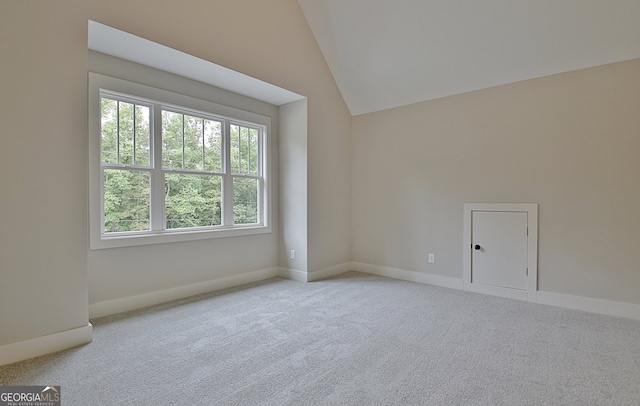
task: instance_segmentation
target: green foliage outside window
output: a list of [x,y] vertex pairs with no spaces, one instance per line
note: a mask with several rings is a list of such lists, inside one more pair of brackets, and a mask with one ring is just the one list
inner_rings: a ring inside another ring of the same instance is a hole
[[185,174],[165,174],[166,229],[197,227],[217,225],[221,225],[221,176],[208,176]]
[[[101,109],[102,114],[101,119],[101,151],[103,163],[150,167],[150,131],[149,122],[150,114],[149,107],[103,98]],[[105,169],[103,177],[104,185],[104,217],[105,232],[140,231],[150,229],[150,171],[124,169]]]
[[[224,156],[223,145],[223,122],[171,111],[162,110],[162,169],[170,172],[164,172],[164,204],[166,229],[186,228],[218,225],[222,224]],[[104,190],[104,232],[118,232],[150,230],[152,157],[151,150],[150,107],[104,97],[101,104],[101,162],[107,167],[103,170]],[[235,224],[251,224],[258,222],[258,193],[259,181],[254,176],[259,175],[259,130],[233,123],[229,128],[230,169],[233,176],[233,218]]]
[[104,198],[105,220],[105,232],[141,231],[150,229],[150,180],[149,173],[137,171],[106,169],[104,175],[105,194]]

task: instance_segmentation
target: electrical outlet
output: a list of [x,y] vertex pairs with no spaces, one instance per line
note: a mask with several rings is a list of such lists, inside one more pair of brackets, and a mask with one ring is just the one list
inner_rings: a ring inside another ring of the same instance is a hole
[[428,263],[433,264],[435,264],[435,254],[433,253],[429,253],[428,256]]
[[293,250],[290,250],[290,259],[294,260],[295,258],[295,250],[291,249]]

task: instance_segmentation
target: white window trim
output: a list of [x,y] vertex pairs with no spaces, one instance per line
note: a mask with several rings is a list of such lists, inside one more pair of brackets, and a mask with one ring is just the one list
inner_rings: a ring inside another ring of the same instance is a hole
[[[272,232],[271,196],[271,117],[238,109],[212,102],[124,80],[89,72],[89,121],[89,223],[90,249],[101,249],[198,240],[215,238],[245,236]],[[219,226],[212,228],[198,228],[107,234],[102,232],[102,208],[100,167],[101,163],[100,140],[100,95],[101,89],[114,93],[120,93],[204,112],[238,121],[258,124],[265,127],[263,144],[265,159],[262,166],[264,183],[260,193],[266,193],[266,198],[259,197],[259,204],[263,204],[262,211],[263,215],[262,224]]]

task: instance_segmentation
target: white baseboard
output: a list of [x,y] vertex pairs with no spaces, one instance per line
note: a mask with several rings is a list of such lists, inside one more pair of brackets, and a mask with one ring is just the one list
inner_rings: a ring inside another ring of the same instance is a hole
[[43,336],[25,340],[0,346],[0,365],[3,365],[28,359],[58,351],[74,347],[91,342],[93,338],[92,335],[92,326],[90,323],[85,326]]
[[347,272],[352,270],[350,262],[345,263],[309,272],[285,268],[281,268],[280,276],[289,279],[301,282],[312,282],[317,281],[337,275]]
[[601,314],[628,318],[640,320],[640,305],[628,303],[611,301],[599,299],[569,295],[565,294],[543,291],[537,291],[537,303]]
[[[535,297],[535,302],[541,304],[601,314],[640,320],[640,305],[635,304],[611,301],[544,291],[537,291]],[[428,284],[455,289],[463,290],[463,283],[462,279],[422,273],[356,262],[351,262],[351,269],[355,271],[404,280]],[[486,292],[475,292],[480,293],[488,294]]]
[[[495,296],[524,301],[528,301],[528,291],[507,288],[495,286],[485,285],[474,283],[469,283],[463,285],[463,290],[471,292]],[[532,300],[534,302],[536,301]]]
[[[266,279],[273,277],[281,277],[303,282],[311,282],[316,281],[350,271],[350,270],[382,276],[454,289],[463,290],[463,279],[399,269],[357,262],[349,262],[310,272],[284,268],[271,268],[227,277],[190,285],[163,290],[130,297],[91,304],[89,308],[90,318],[100,317],[175,300]],[[543,291],[536,291],[536,303],[596,313],[640,320],[640,305],[627,303],[610,301]],[[0,349],[0,366],[3,359],[3,345]]]
[[[464,289],[462,279],[454,278],[356,262],[349,262],[311,272],[307,272],[283,268],[271,268],[174,288],[129,297],[91,304],[89,308],[90,317],[95,318],[188,297],[279,276],[303,282],[312,282],[340,274],[351,270],[365,273],[460,290]],[[3,365],[78,346],[92,341],[92,324],[65,331],[25,340],[0,346],[0,365]],[[537,290],[537,303],[601,314],[640,320],[640,305]]]
[[325,268],[313,271],[308,273],[307,280],[309,282],[317,281],[334,276],[347,272],[352,270],[352,263],[348,262]]
[[293,269],[285,268],[280,268],[279,276],[283,278],[294,280],[300,282],[307,282],[307,278],[308,276],[306,271],[297,270]]
[[404,280],[444,287],[454,289],[462,290],[463,286],[462,278],[455,278],[406,270],[356,262],[351,262],[351,269],[355,271]]
[[202,282],[148,293],[91,304],[89,306],[89,318],[95,318],[110,315],[175,300],[249,283],[255,282],[269,278],[281,276],[281,268],[270,268],[268,269],[260,270]]

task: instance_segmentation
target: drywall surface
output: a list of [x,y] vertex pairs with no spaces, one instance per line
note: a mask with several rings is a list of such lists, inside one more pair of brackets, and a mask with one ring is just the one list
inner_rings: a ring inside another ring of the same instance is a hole
[[[308,101],[309,111],[308,165],[308,178],[309,190],[308,201],[309,268],[310,272],[323,269],[350,261],[351,255],[351,143],[351,117],[343,103],[329,102],[310,97]],[[333,117],[328,122],[322,117]],[[311,114],[312,111],[321,114]]]
[[[93,20],[213,62],[306,96],[321,105],[337,106],[330,110],[319,107],[307,109],[309,122],[336,122],[334,139],[327,138],[322,128],[307,128],[307,140],[316,139],[317,151],[305,151],[307,158],[323,153],[322,149],[334,150],[349,142],[350,119],[348,112],[297,3],[293,1],[284,0],[275,2],[226,2],[168,5],[154,12],[152,17],[142,21],[135,15],[143,15],[151,4],[143,2],[132,5],[125,2],[128,13],[117,12],[117,6],[94,2],[89,17]],[[274,230],[273,234],[146,247],[121,249],[110,253],[103,250],[89,254],[90,299],[92,303],[230,276],[240,273],[289,265],[283,261],[279,224],[281,213],[279,206],[279,179],[273,179]],[[350,204],[345,204],[328,214],[324,207],[334,205],[334,196],[349,186],[350,176],[331,184],[330,173],[323,173],[320,167],[315,175],[322,183],[300,185],[307,195],[328,182],[329,191],[320,195],[317,209],[306,206],[307,216],[324,225],[327,216],[338,216],[345,220],[336,228],[321,230],[320,241],[331,240],[332,235],[347,235],[345,246],[348,242]],[[285,144],[296,139],[287,137],[283,145],[278,135],[274,134],[272,152],[274,178],[280,174],[278,161],[280,149],[287,150],[292,146]],[[333,247],[333,251],[322,250],[331,265],[346,261],[343,247]],[[307,235],[307,222],[288,223],[288,235]],[[304,264],[307,253],[318,249],[306,241],[297,249]],[[347,166],[350,155],[345,151],[336,165]],[[211,15],[222,16],[243,16],[240,20],[236,18],[218,18],[211,24]],[[195,13],[184,13],[191,6]]]
[[281,265],[289,269],[307,272],[308,260],[308,232],[307,228],[308,210],[308,193],[307,130],[307,99],[280,106],[279,111],[281,123],[279,138],[281,147],[279,152],[280,184],[280,233],[281,239],[279,256]]
[[[355,117],[353,121],[352,177],[353,261],[456,278],[462,277],[462,216],[464,203],[539,203],[539,290],[631,303],[640,303],[640,270],[637,258],[637,231],[640,227],[640,212],[637,208],[640,197],[640,161],[637,156],[640,149],[640,59],[541,78]],[[436,253],[436,264],[427,263],[428,252]]]
[[[90,249],[88,257],[90,304],[207,281],[251,271],[277,267],[278,229],[275,225],[272,233],[245,237],[222,238],[152,246],[103,249]],[[89,51],[89,71],[99,73],[183,94],[271,117],[270,152],[272,163],[268,177],[272,192],[271,221],[276,224],[278,220],[278,141],[278,108],[269,104],[225,91],[208,85],[100,53]]]
[[[88,66],[87,31],[89,19],[193,55],[306,96],[313,101],[308,108],[310,145],[309,160],[325,164],[308,167],[315,184],[308,183],[308,193],[318,200],[309,208],[312,230],[320,235],[309,250],[322,249],[322,261],[333,265],[348,261],[348,249],[337,243],[349,244],[350,206],[348,198],[335,199],[349,189],[350,176],[334,179],[335,170],[323,171],[325,165],[348,168],[349,152],[337,153],[350,142],[350,116],[296,0],[203,2],[194,0],[179,2],[135,1],[61,0],[54,2],[0,2],[0,51],[4,57],[0,68],[4,86],[0,96],[2,147],[0,151],[0,205],[0,345],[87,325],[89,301],[96,303],[278,266],[279,239],[278,234],[97,251],[88,251],[87,104],[87,78]],[[329,122],[332,135],[326,136],[322,123]],[[331,161],[324,161],[326,153],[331,155]],[[338,242],[332,241],[335,235],[341,236]],[[277,204],[277,186],[274,197]]]
[[3,1],[0,5],[0,79],[2,86],[0,93],[0,213],[0,345],[88,326],[87,272],[87,181],[86,164],[87,100],[86,21],[78,20],[69,25],[68,11],[81,6],[82,1],[65,1],[65,8],[58,2],[25,2]]

